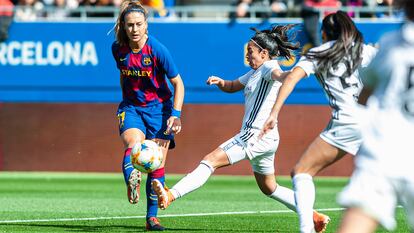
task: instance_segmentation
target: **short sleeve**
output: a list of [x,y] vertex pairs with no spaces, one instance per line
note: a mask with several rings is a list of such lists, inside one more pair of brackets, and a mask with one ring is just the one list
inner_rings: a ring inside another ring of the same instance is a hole
[[159,63],[162,67],[165,72],[165,73],[168,78],[172,78],[176,77],[179,73],[177,68],[169,51],[165,46],[158,41],[153,38],[150,38],[155,41],[152,45],[153,47],[153,51]]
[[113,42],[112,47],[111,45],[112,54],[118,68],[119,69],[120,67],[118,61],[119,61],[119,57],[118,53],[120,45],[119,47],[119,44],[117,42]]
[[377,85],[381,78],[382,79],[387,79],[391,76],[392,58],[385,47],[379,50],[379,51],[366,68],[363,69],[361,73],[361,78],[364,85],[365,86],[369,88],[373,88]]
[[308,77],[312,74],[316,73],[315,72],[315,65],[313,61],[309,59],[305,56],[302,56],[298,63],[294,66],[297,67],[299,67],[303,69]]
[[238,78],[239,82],[245,86],[246,86],[247,83],[252,74],[253,74],[254,70],[250,70],[250,71],[243,75]]
[[272,76],[272,72],[276,69],[282,70],[277,60],[270,60],[272,61],[267,61],[260,67],[262,70],[262,75],[263,79],[267,80],[268,81],[273,81]]
[[372,46],[368,45],[364,45],[363,50],[363,57],[361,67],[367,67],[376,55],[378,50],[378,49]]

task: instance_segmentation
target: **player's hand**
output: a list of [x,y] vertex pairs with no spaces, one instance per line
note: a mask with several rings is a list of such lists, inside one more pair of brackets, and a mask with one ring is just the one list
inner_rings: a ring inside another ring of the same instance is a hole
[[168,120],[167,121],[167,128],[164,134],[171,134],[171,133],[175,134],[179,134],[181,131],[181,122],[180,118],[178,118],[174,116],[170,116]]
[[267,120],[265,122],[262,129],[259,134],[258,139],[261,140],[265,134],[272,130],[275,126],[277,123],[277,118],[273,116],[269,116]]
[[206,80],[207,85],[217,85],[223,87],[224,85],[224,80],[216,76],[210,76],[207,80],[207,82]]

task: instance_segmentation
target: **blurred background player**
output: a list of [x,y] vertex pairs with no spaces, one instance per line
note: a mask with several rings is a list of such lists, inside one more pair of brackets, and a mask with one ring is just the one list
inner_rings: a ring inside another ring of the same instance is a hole
[[391,231],[396,227],[395,216],[397,205],[402,205],[405,209],[412,233],[414,229],[414,179],[412,149],[414,134],[414,56],[414,0],[395,0],[395,5],[404,7],[406,14],[406,21],[400,30],[387,34],[381,39],[379,53],[362,77],[363,78],[364,88],[359,99],[360,104],[367,105],[366,110],[368,114],[362,131],[363,143],[355,161],[355,170],[348,185],[338,197],[338,202],[347,208],[338,232],[343,233],[365,233],[374,232],[378,224]]
[[[120,71],[123,99],[118,108],[117,114],[119,122],[120,135],[125,147],[125,151],[122,166],[125,181],[127,185],[129,203],[134,204],[138,202],[141,177],[141,173],[132,167],[130,155],[131,148],[145,139],[151,139],[158,143],[161,147],[165,158],[160,168],[148,174],[146,186],[147,204],[146,229],[151,230],[164,230],[157,218],[157,197],[151,188],[151,180],[156,179],[163,183],[165,179],[164,167],[168,149],[175,146],[173,135],[181,132],[181,123],[180,118],[184,95],[184,85],[170,54],[166,47],[153,37],[148,35],[147,12],[137,1],[127,1],[122,2],[115,29],[116,39],[112,46],[112,51],[117,67]],[[167,81],[169,81],[174,89],[174,96],[169,88]]]
[[167,10],[165,9],[165,5],[163,0],[141,0],[141,3],[147,7],[154,8],[157,13],[156,17],[157,16],[163,17],[167,16]]
[[13,13],[14,5],[12,1],[8,0],[0,0],[0,43],[7,40],[8,38],[8,34],[9,28],[13,20]]
[[300,232],[305,233],[312,232],[314,228],[313,215],[313,207],[315,200],[315,188],[312,177],[323,169],[341,158],[348,153],[355,155],[359,148],[361,141],[360,131],[358,123],[357,98],[362,88],[357,69],[361,66],[366,67],[376,54],[376,49],[370,46],[364,45],[362,35],[346,12],[339,11],[325,17],[322,23],[322,36],[325,43],[318,47],[312,49],[303,56],[286,78],[279,92],[275,106],[263,129],[263,133],[267,133],[277,121],[278,114],[286,99],[300,80],[314,73],[322,86],[332,109],[332,116],[328,125],[322,133],[316,138],[302,155],[292,171],[292,178],[295,195],[296,204],[300,222]]
[[[293,51],[299,49],[299,43],[294,44],[289,40],[288,32],[295,25],[273,26],[271,30],[260,31],[255,29],[256,33],[248,43],[246,57],[252,70],[237,79],[230,81],[214,76],[208,77],[207,85],[216,85],[224,92],[232,93],[243,90],[245,97],[245,112],[241,129],[239,133],[205,156],[196,169],[188,174],[170,189],[166,189],[162,183],[155,179],[153,183],[153,188],[158,195],[159,207],[163,209],[167,208],[171,202],[197,189],[206,183],[208,179],[216,169],[238,163],[243,160],[249,160],[257,183],[263,194],[282,203],[292,210],[296,211],[293,191],[276,183],[274,167],[274,159],[279,141],[278,127],[274,127],[266,136],[258,141],[258,135],[274,104],[282,81],[286,73],[282,72],[277,60],[271,60],[277,57],[289,59],[293,56]],[[315,222],[324,217],[315,211]]]
[[[287,9],[287,5],[285,0],[241,0],[237,1],[235,5],[236,5],[235,17],[240,18],[245,17],[250,17],[249,10],[252,5],[264,6],[269,7],[272,13],[281,14],[285,13]],[[266,18],[272,16],[268,13],[262,14],[261,17]]]
[[323,10],[321,9],[326,8],[338,8],[342,5],[341,1],[337,0],[303,0],[302,2],[301,15],[303,19],[303,28],[305,33],[309,40],[311,47],[316,47],[321,45],[320,24],[320,12],[318,11],[323,11],[323,17],[327,15],[335,12]]
[[19,20],[24,21],[34,21],[37,19],[42,17],[43,15],[44,4],[42,1],[38,0],[18,0],[18,4],[20,7],[15,10],[15,12],[14,17]]

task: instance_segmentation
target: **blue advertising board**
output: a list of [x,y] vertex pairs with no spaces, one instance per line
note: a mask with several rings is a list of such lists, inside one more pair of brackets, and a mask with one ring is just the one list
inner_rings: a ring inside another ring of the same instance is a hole
[[[90,22],[86,23],[64,22],[57,23],[45,22],[36,22],[32,23],[14,22],[11,27],[9,40],[0,44],[0,102],[88,102],[113,103],[121,101],[121,93],[119,85],[119,74],[111,53],[111,45],[114,39],[113,22]],[[209,75],[219,76],[225,79],[235,79],[249,70],[248,66],[245,62],[245,45],[254,33],[249,27],[255,27],[262,29],[269,27],[269,23],[260,24],[246,23],[206,22],[177,22],[173,23],[151,22],[149,26],[149,32],[164,44],[170,51],[179,69],[185,84],[186,90],[185,102],[198,104],[209,103],[243,103],[242,93],[229,94],[221,92],[218,88],[206,86],[205,82]],[[314,77],[301,81],[287,102],[291,104],[327,104],[323,93]],[[357,23],[358,27],[363,33],[367,43],[376,43],[383,33],[398,28],[400,23]],[[295,60],[289,61],[282,61],[282,69],[290,69],[298,59],[299,53]],[[297,39],[302,45],[306,45],[306,38],[303,32],[299,31]]]

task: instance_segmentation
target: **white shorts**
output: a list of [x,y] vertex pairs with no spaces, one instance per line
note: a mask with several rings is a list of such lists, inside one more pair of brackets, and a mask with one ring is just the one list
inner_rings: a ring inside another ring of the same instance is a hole
[[267,134],[260,140],[253,133],[249,132],[241,132],[220,145],[219,147],[224,150],[231,164],[235,164],[240,161],[247,159],[249,160],[251,165],[254,172],[264,175],[274,174],[275,171],[274,166],[274,161],[275,153],[278,147],[279,141],[279,136]]
[[321,138],[328,143],[353,155],[356,154],[362,142],[362,138],[360,128],[360,126],[356,124],[344,123],[337,120],[332,119],[328,125],[325,129],[320,135]]
[[338,196],[338,203],[345,207],[354,207],[359,208],[381,224],[385,228],[390,231],[396,228],[395,214],[395,210],[398,204],[402,205],[406,211],[408,219],[412,229],[414,229],[414,180],[405,177],[401,178],[397,178],[387,177],[379,171],[381,169],[358,169],[357,167],[352,176],[350,182]]

